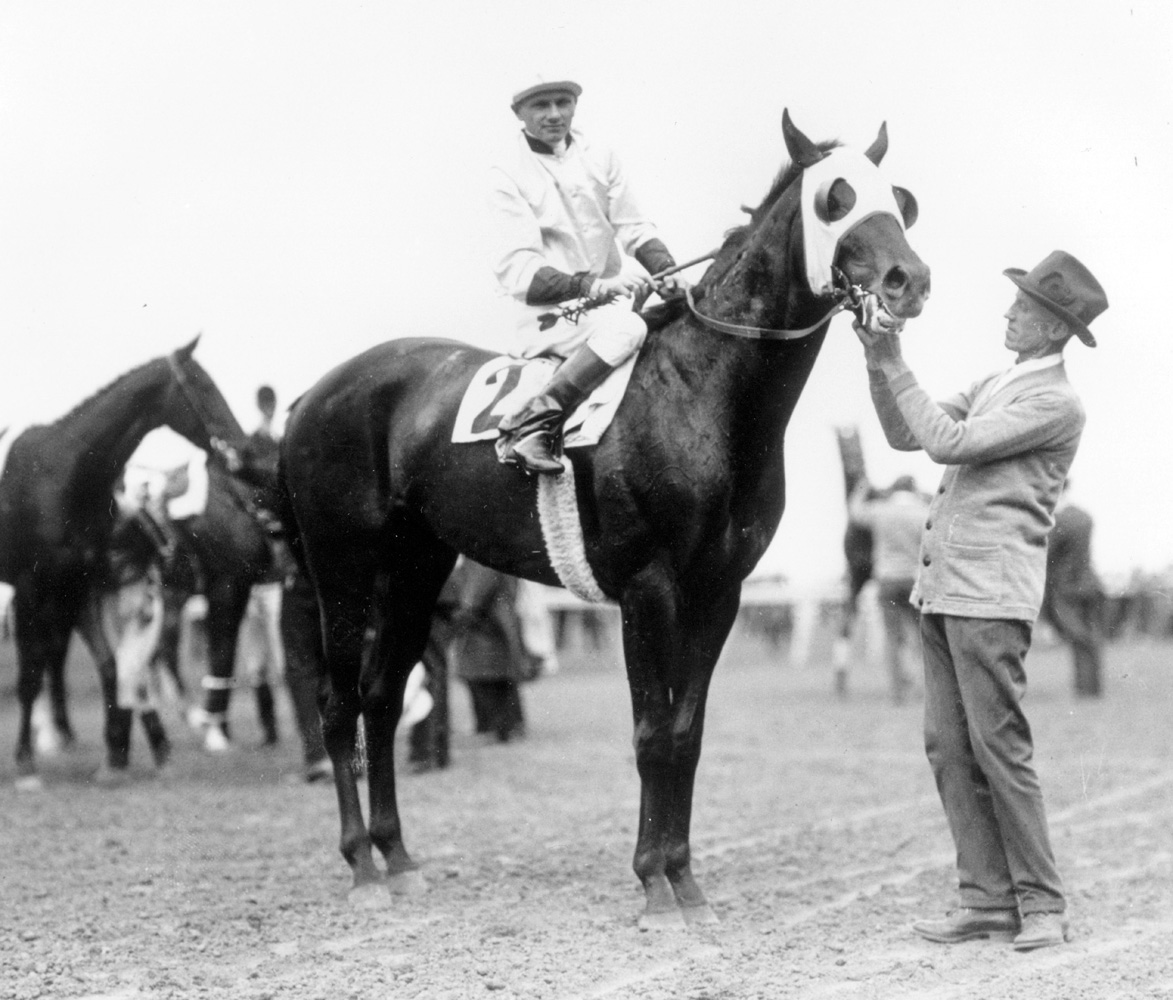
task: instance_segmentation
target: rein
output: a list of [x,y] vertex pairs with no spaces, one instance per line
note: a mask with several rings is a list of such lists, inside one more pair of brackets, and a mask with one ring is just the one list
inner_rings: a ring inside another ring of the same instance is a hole
[[225,464],[229,471],[233,471],[239,467],[240,460],[234,448],[213,432],[216,422],[211,416],[202,399],[192,388],[187,376],[173,354],[168,354],[167,359],[170,370],[182,393],[200,421],[208,438],[212,453],[220,458]]
[[778,341],[801,339],[816,331],[841,311],[850,308],[860,314],[866,294],[860,285],[848,285],[844,273],[835,268],[836,288],[834,294],[836,300],[828,312],[812,325],[798,329],[766,328],[733,323],[706,316],[697,309],[691,287],[687,288],[685,293],[690,312],[703,325],[714,331],[747,339]]

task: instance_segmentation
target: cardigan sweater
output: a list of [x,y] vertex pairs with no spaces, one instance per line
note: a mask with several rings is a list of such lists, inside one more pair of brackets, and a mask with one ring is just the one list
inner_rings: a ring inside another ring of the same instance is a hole
[[924,450],[932,460],[947,467],[929,510],[922,538],[917,580],[910,600],[925,613],[1034,621],[1041,606],[1045,581],[1047,537],[1054,523],[1054,509],[1078,446],[1086,416],[1061,364],[1033,371],[994,389],[1000,373],[994,373],[939,404],[932,400],[907,369],[889,380],[880,370],[869,369],[871,396],[887,439],[896,450]]

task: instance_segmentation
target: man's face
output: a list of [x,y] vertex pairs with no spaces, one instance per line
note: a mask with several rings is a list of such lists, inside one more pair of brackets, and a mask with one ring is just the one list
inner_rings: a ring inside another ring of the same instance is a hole
[[1004,316],[1008,320],[1005,338],[1005,346],[1018,355],[1020,360],[1044,356],[1056,349],[1056,342],[1052,334],[1056,327],[1056,317],[1036,301],[1020,291]]
[[515,114],[524,124],[527,132],[534,137],[552,146],[563,140],[569,132],[576,108],[576,97],[567,91],[549,91],[532,95],[515,108]]

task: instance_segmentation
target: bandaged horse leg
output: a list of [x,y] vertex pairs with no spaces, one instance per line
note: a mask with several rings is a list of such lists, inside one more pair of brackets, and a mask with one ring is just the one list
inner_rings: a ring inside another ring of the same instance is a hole
[[201,681],[205,694],[204,709],[205,749],[211,752],[224,752],[232,748],[228,714],[232,690],[235,686],[234,674],[237,632],[249,598],[249,585],[231,577],[224,577],[211,584],[207,597],[206,627],[208,647],[208,672]]

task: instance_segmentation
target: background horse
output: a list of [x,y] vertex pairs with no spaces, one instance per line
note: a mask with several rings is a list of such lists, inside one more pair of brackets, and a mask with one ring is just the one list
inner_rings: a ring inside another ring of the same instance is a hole
[[[833,652],[834,685],[837,696],[844,697],[848,694],[852,636],[859,616],[859,600],[862,590],[873,577],[874,536],[871,528],[852,519],[849,515],[844,535],[843,547],[847,565],[847,594],[841,614]],[[838,428],[836,432],[845,484],[845,498],[849,501],[861,485],[867,482],[866,466],[857,427]]]
[[[671,303],[659,310],[614,420],[596,447],[569,453],[567,477],[576,493],[587,562],[602,593],[620,604],[641,791],[634,869],[646,890],[645,926],[715,919],[691,871],[689,826],[709,678],[739,609],[741,587],[774,536],[784,505],[783,437],[832,317],[856,285],[898,318],[918,315],[929,290],[929,272],[904,239],[904,225],[915,213],[911,195],[882,183],[876,168],[888,144],[884,128],[866,156],[808,140],[783,114],[783,134],[792,159],[747,224],[730,234],[695,290],[695,304]],[[341,851],[353,870],[355,901],[410,887],[420,878],[404,844],[395,793],[394,738],[406,678],[425,648],[434,603],[459,552],[503,572],[549,584],[558,584],[537,517],[538,482],[497,462],[492,442],[454,445],[449,440],[463,391],[491,354],[450,340],[405,339],[375,347],[328,373],[293,406],[283,444],[284,480],[299,537],[296,543],[318,593],[330,689],[322,723],[341,806]],[[806,279],[803,235],[807,211],[821,224],[842,224],[828,256],[841,280],[816,293]],[[368,829],[350,762],[359,713],[366,729],[370,806]],[[817,194],[804,209],[802,177],[818,165]],[[376,626],[371,656],[363,657],[363,635],[369,621]],[[372,844],[384,855],[386,874],[373,862]]]
[[[70,638],[109,544],[115,518],[112,506],[112,490],[131,454],[148,432],[165,424],[214,456],[226,455],[245,436],[222,395],[193,355],[198,337],[187,346],[126,373],[52,424],[29,427],[13,441],[0,481],[0,578],[13,586],[21,720],[16,753],[18,782],[33,788],[38,783],[30,726],[33,704],[48,673],[55,725],[69,738],[73,736],[66,712],[63,668]],[[107,766],[114,769],[126,768],[132,712],[118,707],[116,679],[107,661],[98,663],[106,705]]]
[[[234,678],[239,633],[253,585],[273,579],[273,573],[283,573],[275,552],[277,526],[272,514],[276,484],[276,462],[258,462],[246,447],[241,450],[242,469],[238,475],[216,466],[209,469],[207,503],[203,513],[171,523],[176,547],[164,573],[165,627],[159,650],[160,662],[185,690],[179,660],[181,614],[185,604],[197,592],[206,597],[207,672],[202,681],[204,700],[202,711],[197,713],[205,733],[205,747],[216,752],[231,748],[227,718]],[[267,681],[257,687],[258,708],[267,743],[276,741],[277,735],[273,692]]]

